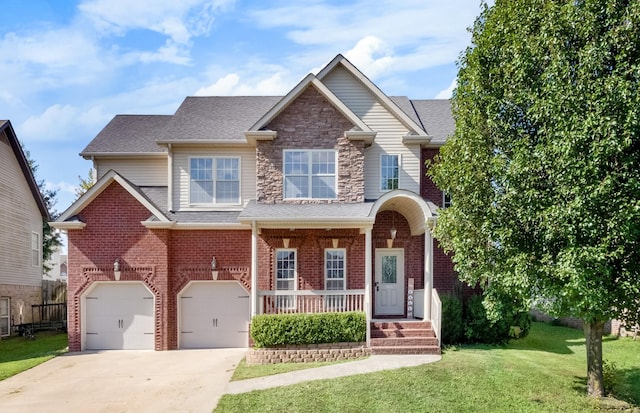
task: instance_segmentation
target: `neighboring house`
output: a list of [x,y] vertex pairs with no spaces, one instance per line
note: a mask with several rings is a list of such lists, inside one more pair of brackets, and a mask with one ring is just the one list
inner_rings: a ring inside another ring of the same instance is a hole
[[13,324],[31,323],[31,305],[41,303],[42,263],[42,237],[43,219],[49,219],[48,212],[27,160],[10,122],[6,120],[0,120],[0,336],[10,335]]
[[66,282],[67,278],[67,266],[68,268],[67,259],[67,254],[63,253],[60,247],[56,247],[53,251],[49,260],[47,260],[46,264],[50,269],[43,276],[43,280],[48,281],[59,281]]
[[[456,279],[451,261],[434,242],[430,231],[445,197],[426,176],[425,160],[433,158],[454,128],[449,100],[411,100],[406,97],[389,97],[340,54],[316,75],[309,74],[284,97],[187,97],[173,116],[121,115],[114,117],[80,154],[94,162],[98,181],[53,223],[68,232],[69,344],[71,351],[90,349],[166,349],[234,346],[247,347],[251,316],[266,313],[364,311],[368,320],[395,320],[397,326],[421,330],[424,337],[414,341],[407,352],[439,352],[439,340],[427,337],[439,334],[440,308],[436,291],[452,292]],[[381,351],[395,352],[408,343],[378,340],[383,323],[368,323],[367,344]]]

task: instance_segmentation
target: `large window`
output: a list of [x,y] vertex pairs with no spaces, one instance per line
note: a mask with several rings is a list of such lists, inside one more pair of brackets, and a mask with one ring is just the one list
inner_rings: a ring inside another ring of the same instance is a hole
[[[276,287],[276,291],[291,291],[295,290],[296,276],[296,249],[278,249],[276,252],[276,272],[275,277]],[[286,309],[295,307],[295,296],[291,295],[277,295],[276,300],[277,307]]]
[[190,165],[190,203],[196,205],[227,204],[232,204],[236,205],[240,203],[240,162],[239,158],[229,158],[195,157],[189,159]]
[[31,238],[31,245],[32,261],[32,265],[35,266],[39,266],[40,264],[41,253],[40,252],[40,237],[38,233],[33,232]]
[[304,198],[311,199],[336,199],[336,152],[333,150],[308,150],[304,151],[284,150],[284,199]]
[[382,154],[381,157],[381,190],[385,191],[398,189],[399,185],[399,155],[392,155]]

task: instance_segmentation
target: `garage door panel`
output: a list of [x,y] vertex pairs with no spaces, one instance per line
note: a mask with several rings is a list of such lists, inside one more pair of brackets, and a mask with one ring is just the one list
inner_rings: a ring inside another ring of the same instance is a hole
[[86,298],[85,313],[86,320],[85,349],[153,349],[155,342],[154,303],[153,296],[142,283],[110,283],[97,285]]
[[246,347],[248,343],[248,325],[250,317],[250,301],[247,292],[237,283],[204,282],[200,283],[192,283],[181,296],[180,302],[180,344],[182,348],[242,347]]

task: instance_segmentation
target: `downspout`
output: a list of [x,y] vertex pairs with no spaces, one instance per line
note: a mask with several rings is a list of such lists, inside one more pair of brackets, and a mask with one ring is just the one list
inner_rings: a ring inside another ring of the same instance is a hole
[[168,183],[168,189],[167,208],[169,211],[173,211],[173,184],[172,180],[173,176],[173,163],[172,144],[168,143],[168,177],[167,175]]
[[372,237],[372,228],[368,226],[365,230],[365,295],[364,299],[366,326],[366,343],[367,347],[370,347],[371,333],[372,307],[371,297],[372,291],[372,265],[371,261]]
[[251,270],[251,318],[258,314],[258,290],[257,257],[257,229],[256,222],[252,220],[251,228],[252,226],[252,235]]

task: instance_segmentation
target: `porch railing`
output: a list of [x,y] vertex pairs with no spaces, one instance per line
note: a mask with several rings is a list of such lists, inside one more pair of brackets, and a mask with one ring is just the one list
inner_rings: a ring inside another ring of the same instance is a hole
[[442,308],[442,304],[436,289],[434,288],[432,291],[431,312],[432,324],[435,333],[438,340],[438,345],[441,345],[441,328]]
[[355,311],[364,311],[364,300],[365,290],[308,290],[286,291],[267,291],[263,290],[258,292],[259,298],[259,310],[261,314],[305,313],[348,312]]

